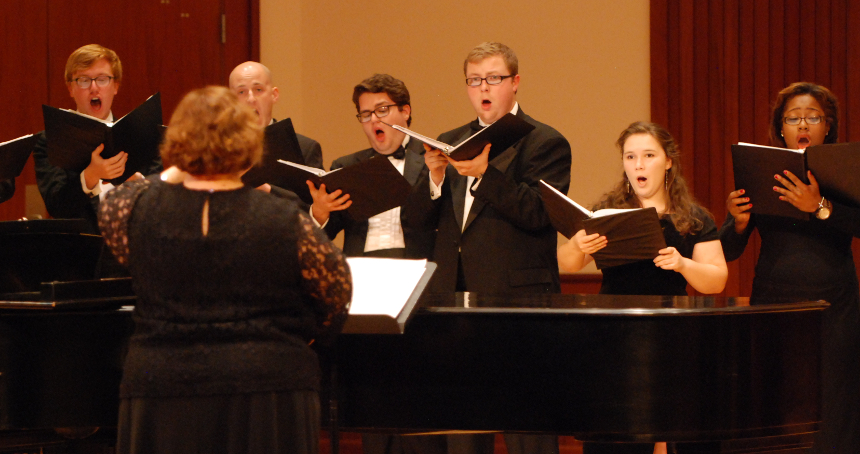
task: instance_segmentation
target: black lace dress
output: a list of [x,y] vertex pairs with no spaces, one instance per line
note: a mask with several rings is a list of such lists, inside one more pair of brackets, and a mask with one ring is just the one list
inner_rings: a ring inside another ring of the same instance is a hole
[[[673,270],[665,270],[658,267],[650,260],[643,260],[638,262],[602,269],[603,275],[600,293],[614,295],[676,295],[683,296],[687,295],[687,282],[683,275]],[[668,216],[661,217],[660,223],[667,246],[676,248],[682,257],[692,258],[693,251],[697,243],[719,240],[719,234],[714,221],[708,213],[695,205],[691,215],[702,222],[702,227],[698,232],[682,235],[676,229]]]
[[106,241],[120,263],[128,264],[138,299],[134,314],[135,328],[123,370],[117,453],[317,453],[320,417],[318,392],[320,380],[318,360],[308,343],[337,333],[346,317],[351,293],[349,270],[342,254],[296,205],[249,188],[224,191],[196,191],[158,181],[143,180],[125,184],[110,193],[100,207],[99,222]]

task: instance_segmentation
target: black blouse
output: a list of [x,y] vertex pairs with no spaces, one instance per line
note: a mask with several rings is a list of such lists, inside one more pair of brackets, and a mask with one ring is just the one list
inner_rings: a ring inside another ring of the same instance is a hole
[[[652,260],[644,260],[632,263],[603,269],[603,277],[600,294],[627,295],[687,295],[687,282],[682,274],[673,270],[665,270],[656,266]],[[682,257],[691,258],[696,244],[704,242],[719,240],[719,234],[714,221],[710,215],[696,205],[693,209],[693,217],[702,221],[704,227],[699,231],[682,236],[675,228],[668,216],[661,217],[660,222],[667,246],[676,248]]]
[[[351,295],[351,279],[344,256],[295,204],[249,188],[226,191],[196,191],[158,181],[142,180],[122,185],[110,193],[100,207],[99,220],[105,240],[120,263],[129,265],[138,299],[135,311],[136,328],[130,344],[120,391],[123,398],[140,397],[206,395],[308,389],[318,389],[320,376],[316,355],[307,345],[315,338],[337,332],[345,320]],[[208,209],[208,232],[203,235],[202,222]]]

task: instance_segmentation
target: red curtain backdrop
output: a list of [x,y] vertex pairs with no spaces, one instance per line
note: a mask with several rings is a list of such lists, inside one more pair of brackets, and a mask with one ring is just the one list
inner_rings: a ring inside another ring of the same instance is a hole
[[[734,188],[729,146],[740,141],[768,145],[768,125],[771,105],[778,91],[795,81],[806,81],[824,85],[832,90],[840,102],[839,141],[860,141],[860,2],[852,0],[651,0],[651,120],[667,127],[681,146],[684,175],[698,200],[712,211],[719,225],[726,217],[725,199]],[[759,245],[758,237],[754,236],[742,258],[729,264],[729,279],[725,293],[730,296],[749,296]],[[860,241],[854,240],[854,255],[860,269]]]

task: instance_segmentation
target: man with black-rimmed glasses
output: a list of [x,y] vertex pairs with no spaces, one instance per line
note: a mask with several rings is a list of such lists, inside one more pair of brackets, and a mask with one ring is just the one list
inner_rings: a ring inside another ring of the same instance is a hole
[[[409,183],[414,185],[421,175],[427,172],[423,156],[424,150],[421,143],[394,129],[390,125],[410,126],[412,119],[412,109],[409,91],[403,82],[387,74],[375,74],[354,87],[353,99],[357,112],[356,117],[371,147],[334,160],[331,170],[353,165],[376,156],[391,161]],[[365,256],[420,259],[428,258],[433,246],[433,231],[426,229],[404,229],[401,224],[400,206],[365,220],[354,220],[342,211],[350,206],[349,194],[344,194],[339,189],[328,194],[324,185],[319,188],[310,187],[314,201],[310,213],[332,239],[344,229],[344,251],[348,257]]]
[[[115,186],[104,181],[119,177],[124,173],[128,155],[124,151],[108,159],[101,158],[103,144],[92,151],[89,165],[81,172],[63,169],[52,165],[48,160],[46,135],[43,131],[38,134],[37,142],[33,153],[38,187],[50,215],[55,218],[75,219],[80,218],[87,220],[93,233],[98,233],[96,211],[100,198]],[[113,99],[117,95],[122,79],[122,67],[120,59],[114,51],[97,44],[89,44],[76,49],[68,58],[65,69],[65,82],[70,95],[74,99],[77,112],[107,123],[115,120],[111,110]],[[157,158],[144,173],[148,175],[161,171],[161,159]],[[139,173],[130,178],[143,178]]]
[[[413,192],[403,207],[405,228],[438,228],[433,255],[437,268],[425,291],[431,293],[476,292],[480,295],[506,296],[560,293],[559,271],[556,257],[557,235],[544,208],[538,185],[541,179],[566,195],[569,188],[571,167],[571,147],[558,131],[525,115],[516,98],[520,83],[518,60],[513,50],[504,44],[487,42],[478,45],[469,52],[463,65],[466,93],[477,117],[474,121],[438,136],[440,141],[454,146],[510,112],[535,126],[534,130],[506,150],[493,150],[495,158],[489,159],[489,145],[479,156],[467,161],[453,161],[439,150],[428,149],[424,157],[430,173],[413,186]],[[508,451],[512,454],[550,454],[558,452],[557,437],[504,434]],[[449,453],[464,454],[493,453],[494,434],[452,435],[448,437]]]

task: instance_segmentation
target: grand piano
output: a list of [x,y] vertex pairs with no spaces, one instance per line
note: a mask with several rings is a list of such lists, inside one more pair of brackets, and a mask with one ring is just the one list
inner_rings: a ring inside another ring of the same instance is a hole
[[[595,295],[537,295],[519,298],[500,298],[464,293],[452,295],[425,295],[402,334],[345,334],[321,353],[330,381],[324,394],[334,435],[340,430],[407,434],[461,431],[501,431],[571,435],[583,441],[624,442],[672,441],[677,452],[804,452],[819,424],[820,321],[827,302],[786,303],[735,298],[677,297],[626,297]],[[130,306],[134,301],[129,279],[84,280],[44,282],[35,287],[0,291],[0,453],[72,444],[71,438],[112,443],[117,419],[117,392],[125,346],[132,329]]]
[[800,452],[809,447],[819,422],[820,319],[827,302],[783,303],[742,298],[610,296],[604,295],[546,295],[516,298],[497,298],[466,294],[427,297],[403,335],[342,335],[334,353],[337,420],[340,430],[397,433],[488,431],[566,434],[583,441],[618,442],[673,441],[679,452]]

